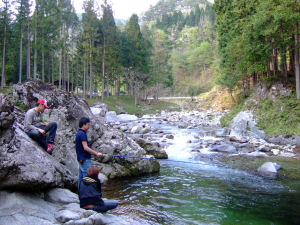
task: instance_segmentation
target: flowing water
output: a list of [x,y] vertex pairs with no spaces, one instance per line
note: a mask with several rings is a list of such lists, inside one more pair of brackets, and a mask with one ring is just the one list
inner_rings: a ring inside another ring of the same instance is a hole
[[199,135],[208,140],[214,141],[215,137],[202,135],[212,132],[213,128],[208,128],[201,130],[188,130],[175,128],[166,123],[162,125],[153,123],[151,127],[158,127],[174,135],[174,139],[166,149],[169,159],[186,161],[191,163],[160,161],[161,169],[159,173],[144,177],[114,181],[104,187],[104,197],[118,199],[120,200],[120,206],[111,213],[120,215],[126,219],[132,224],[300,224],[300,187],[299,182],[288,183],[281,180],[274,180],[264,179],[254,174],[237,169],[232,169],[231,166],[212,159],[217,158],[213,155],[208,155],[207,149],[200,149],[202,153],[208,157],[199,157],[199,153],[191,152],[195,147],[195,137]]

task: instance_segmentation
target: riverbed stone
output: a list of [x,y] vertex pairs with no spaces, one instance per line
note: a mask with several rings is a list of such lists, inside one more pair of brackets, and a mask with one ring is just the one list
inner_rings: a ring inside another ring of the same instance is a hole
[[237,151],[236,147],[232,145],[226,144],[218,144],[220,145],[216,145],[211,148],[210,151],[220,152],[227,153],[236,153]]
[[276,163],[271,162],[267,162],[262,165],[262,166],[258,168],[258,172],[261,176],[269,178],[276,178],[277,176],[277,174],[278,170],[282,167]]
[[138,118],[137,116],[128,114],[121,114],[117,116],[118,121],[124,122],[133,121],[137,120]]

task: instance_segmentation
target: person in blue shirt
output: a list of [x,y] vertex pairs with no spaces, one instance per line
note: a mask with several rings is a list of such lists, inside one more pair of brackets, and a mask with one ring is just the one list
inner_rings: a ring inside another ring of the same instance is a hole
[[90,122],[89,118],[83,117],[79,120],[79,129],[76,134],[76,141],[75,139],[76,147],[77,161],[79,162],[79,166],[78,185],[78,190],[81,181],[83,177],[87,176],[87,172],[92,163],[91,160],[91,156],[92,154],[100,157],[103,155],[99,152],[97,152],[92,149],[91,148],[88,141],[87,135],[86,133],[90,126]]

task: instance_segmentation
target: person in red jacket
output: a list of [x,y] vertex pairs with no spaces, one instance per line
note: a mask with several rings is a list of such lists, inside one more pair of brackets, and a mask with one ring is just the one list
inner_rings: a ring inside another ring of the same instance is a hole
[[80,201],[80,207],[86,209],[93,210],[99,212],[105,212],[112,209],[116,208],[118,205],[118,201],[114,200],[102,200],[101,184],[100,180],[98,178],[99,173],[99,169],[96,167],[92,166],[88,169],[87,174],[87,176],[83,177],[83,178],[80,183],[78,192]]

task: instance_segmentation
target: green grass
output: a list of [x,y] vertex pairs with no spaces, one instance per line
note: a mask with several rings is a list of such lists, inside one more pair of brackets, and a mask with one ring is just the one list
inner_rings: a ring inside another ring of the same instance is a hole
[[289,135],[293,135],[300,136],[300,101],[297,100],[293,94],[289,96],[282,96],[277,98],[274,103],[273,99],[267,98],[262,99],[255,105],[250,105],[245,103],[247,99],[240,99],[238,103],[233,106],[230,112],[221,118],[221,126],[227,127],[233,119],[239,112],[244,111],[250,108],[254,110],[254,114],[257,125],[265,131],[267,136]]
[[23,104],[18,101],[14,102],[14,105],[20,108],[21,110],[26,111],[28,110],[27,106]]
[[255,112],[256,119],[259,127],[263,128],[268,136],[281,135],[295,135],[300,136],[300,101],[296,100],[295,96],[291,95],[289,96],[282,96],[276,99],[276,102],[268,98],[262,99],[259,103]]
[[[104,99],[104,103],[107,104],[109,111],[115,111],[118,115],[122,110],[130,114],[140,115],[157,113],[155,112],[165,110],[170,111],[179,111],[180,107],[176,104],[162,101],[157,101],[151,100],[149,106],[147,102],[142,101],[141,100],[137,106],[135,106],[134,102],[134,97],[132,96],[128,96],[125,95],[121,96],[113,96],[105,97]],[[91,105],[96,102],[100,102],[100,99],[87,99],[88,104]]]
[[5,89],[0,89],[0,93],[4,94],[8,94],[12,93],[12,90],[9,88],[3,88]]

